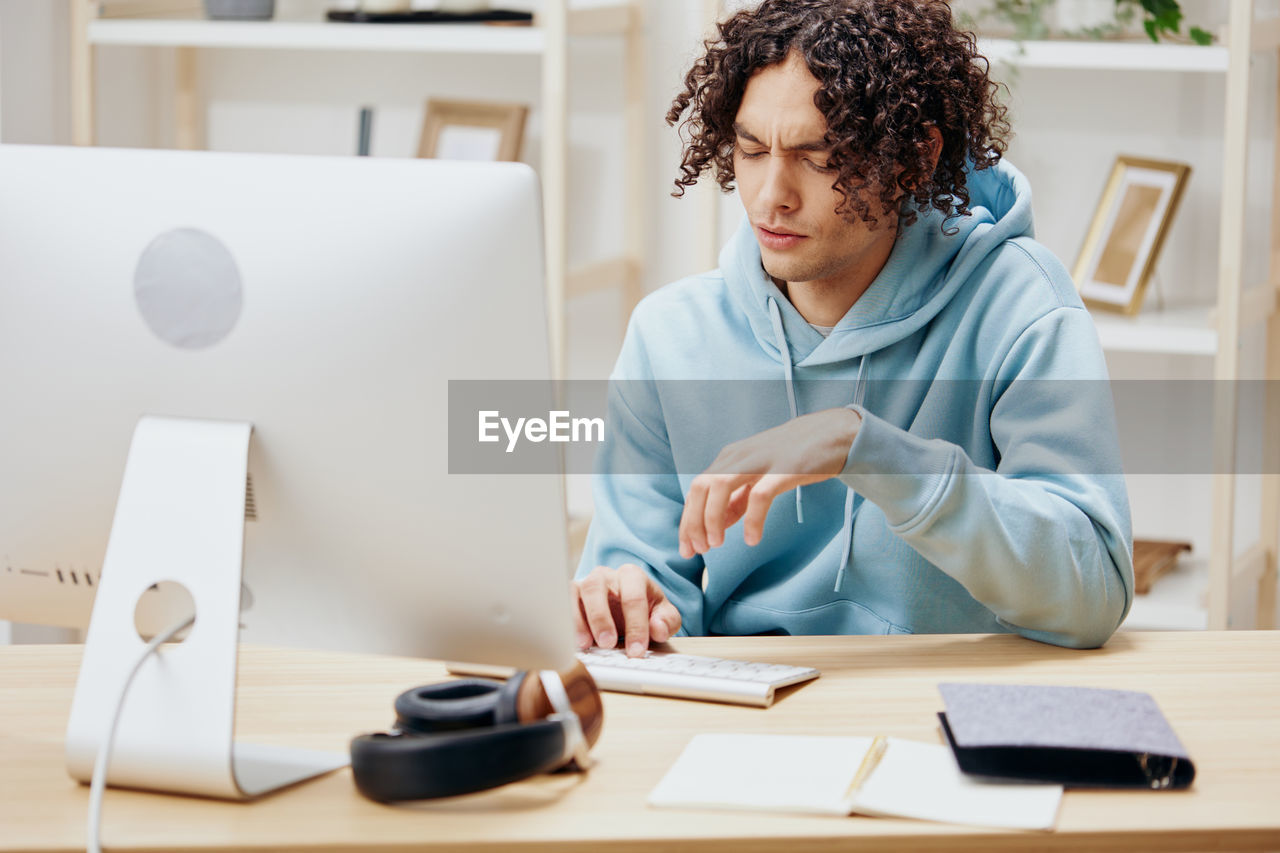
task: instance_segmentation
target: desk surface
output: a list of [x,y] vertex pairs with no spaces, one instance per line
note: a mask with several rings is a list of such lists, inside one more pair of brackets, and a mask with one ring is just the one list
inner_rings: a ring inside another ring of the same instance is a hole
[[[964,635],[807,638],[680,639],[679,651],[819,667],[823,677],[786,695],[768,710],[606,693],[605,727],[590,776],[549,775],[473,796],[398,807],[376,805],[357,795],[346,769],[247,805],[109,789],[104,804],[103,845],[113,851],[374,850],[551,850],[670,851],[833,850],[839,848],[917,850],[1077,849],[1126,850],[1280,849],[1280,632],[1121,633],[1101,650],[1070,651],[1011,636]],[[937,743],[938,682],[946,680],[1080,685],[1150,691],[1197,764],[1196,782],[1189,792],[1068,791],[1054,832],[1034,834],[862,817],[842,818],[648,808],[644,799],[694,733],[708,731],[869,735],[881,733]],[[78,646],[0,647],[0,850],[83,851],[87,790],[66,777],[61,745],[80,653]],[[387,726],[393,697],[404,688],[444,677],[437,662],[248,647],[242,650],[237,726],[240,739],[343,750],[350,735]]]

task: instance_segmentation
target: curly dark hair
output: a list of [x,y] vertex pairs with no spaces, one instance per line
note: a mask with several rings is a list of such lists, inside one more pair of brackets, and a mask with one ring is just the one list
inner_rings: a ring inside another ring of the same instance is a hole
[[[765,0],[757,8],[740,11],[719,25],[718,36],[705,41],[705,53],[691,68],[666,117],[668,125],[680,124],[685,151],[673,194],[678,197],[710,168],[724,191],[733,190],[734,123],[748,80],[758,71],[783,61],[795,50],[821,85],[813,101],[826,120],[829,164],[837,173],[833,188],[845,197],[837,212],[875,225],[880,219],[860,194],[867,188],[878,188],[882,211],[897,208],[901,225],[914,223],[917,212],[935,208],[949,218],[969,213],[966,168],[987,169],[1002,159],[1009,130],[1005,107],[996,100],[1000,86],[989,79],[989,62],[977,52],[976,37],[953,27],[951,10],[946,0]],[[931,168],[933,146],[928,127],[939,129],[942,144],[936,167]]]

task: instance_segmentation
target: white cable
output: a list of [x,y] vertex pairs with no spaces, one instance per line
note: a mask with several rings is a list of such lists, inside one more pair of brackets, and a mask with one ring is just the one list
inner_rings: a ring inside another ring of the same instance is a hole
[[192,615],[152,639],[134,664],[122,685],[105,739],[100,746],[96,757],[91,781],[87,828],[87,853],[102,853],[100,843],[101,809],[107,773],[114,741],[125,698],[135,677],[145,662],[160,646],[194,623],[195,617]]

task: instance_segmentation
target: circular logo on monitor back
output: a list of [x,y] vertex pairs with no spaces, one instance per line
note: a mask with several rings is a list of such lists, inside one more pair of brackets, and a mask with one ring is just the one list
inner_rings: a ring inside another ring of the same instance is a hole
[[134,274],[134,295],[139,310],[146,324],[157,337],[174,346],[186,349],[203,349],[217,344],[232,331],[241,313],[243,294],[240,275],[232,254],[222,242],[206,232],[192,228],[183,228],[162,233],[153,240],[141,254]]

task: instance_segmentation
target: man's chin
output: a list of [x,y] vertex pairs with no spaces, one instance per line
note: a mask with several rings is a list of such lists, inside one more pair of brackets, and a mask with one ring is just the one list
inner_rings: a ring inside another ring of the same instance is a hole
[[810,280],[805,275],[805,270],[803,265],[789,259],[778,258],[776,254],[766,251],[762,251],[762,265],[766,273],[774,279],[786,282]]

